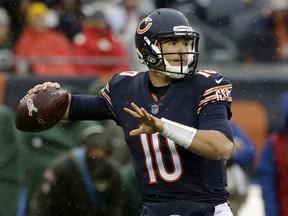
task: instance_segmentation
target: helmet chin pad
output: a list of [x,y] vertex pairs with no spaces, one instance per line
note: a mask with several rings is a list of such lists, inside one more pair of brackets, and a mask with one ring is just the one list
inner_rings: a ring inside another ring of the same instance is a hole
[[188,65],[192,62],[193,58],[193,55],[192,54],[188,54],[188,61],[186,65],[177,66],[173,66],[168,62],[164,56],[163,57],[164,62],[165,70],[172,73],[187,74],[189,73],[189,69]]
[[159,72],[164,74],[171,78],[172,79],[181,79],[185,77],[185,74],[173,73],[161,71],[159,71]]

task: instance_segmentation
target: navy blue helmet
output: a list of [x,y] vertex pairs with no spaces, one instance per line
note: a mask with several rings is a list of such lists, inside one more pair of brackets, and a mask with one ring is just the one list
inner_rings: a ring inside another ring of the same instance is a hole
[[[194,73],[198,63],[198,54],[199,34],[193,30],[190,22],[183,14],[178,11],[174,9],[168,8],[162,8],[154,11],[150,13],[140,20],[136,30],[135,41],[138,57],[141,63],[146,64],[149,69],[153,69],[161,72],[167,75],[172,78],[183,78],[186,74],[190,74]],[[189,48],[188,52],[184,52],[178,53],[181,57],[181,59],[183,55],[188,55],[188,60],[186,65],[176,66],[171,66],[164,56],[170,55],[176,53],[162,53],[161,44],[159,49],[159,43],[164,38],[171,39],[181,37],[188,38],[189,43]]]

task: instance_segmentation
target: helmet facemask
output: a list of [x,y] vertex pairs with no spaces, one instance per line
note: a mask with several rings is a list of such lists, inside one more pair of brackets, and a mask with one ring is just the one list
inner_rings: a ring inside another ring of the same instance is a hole
[[[181,31],[176,31],[164,34],[157,35],[157,40],[151,41],[146,37],[144,37],[145,42],[147,47],[152,51],[153,55],[143,56],[138,59],[143,59],[142,62],[146,64],[149,68],[162,73],[174,79],[179,79],[183,78],[186,74],[190,74],[194,73],[198,60],[198,42],[199,38],[198,34],[194,32],[191,28],[184,26],[178,26],[177,28],[182,28],[186,29]],[[163,41],[172,40],[180,37],[188,39],[188,50],[185,52],[164,52],[162,47]],[[181,65],[175,66],[171,65],[167,59],[169,59],[169,55],[174,55],[176,54],[179,56]],[[138,56],[141,55],[138,51]]]
[[[187,44],[188,42],[187,48],[189,49],[185,52],[163,52],[162,43],[163,45],[163,39],[160,39],[160,42],[156,41],[154,42],[158,45],[152,45],[152,49],[157,53],[160,60],[158,65],[152,68],[150,68],[156,70],[165,74],[171,78],[176,79],[180,79],[184,77],[187,74],[191,73],[190,68],[190,67],[193,63],[193,60],[196,58],[194,48],[195,50],[194,41],[194,40],[190,38],[186,38],[188,39]],[[171,65],[171,63],[169,63],[169,56],[174,56],[177,55],[177,59],[179,58],[180,65]],[[173,40],[173,38],[166,38],[166,42],[168,40]]]

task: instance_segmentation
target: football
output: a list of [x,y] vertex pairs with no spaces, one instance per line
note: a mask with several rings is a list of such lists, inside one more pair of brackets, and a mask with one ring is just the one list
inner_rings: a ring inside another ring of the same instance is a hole
[[62,89],[57,89],[52,87],[48,87],[47,90],[40,90],[36,93],[27,94],[20,102],[17,110],[15,116],[15,125],[17,129],[26,132],[38,132],[42,131],[47,130],[56,125],[62,118],[68,106],[69,100],[69,96],[66,90]]

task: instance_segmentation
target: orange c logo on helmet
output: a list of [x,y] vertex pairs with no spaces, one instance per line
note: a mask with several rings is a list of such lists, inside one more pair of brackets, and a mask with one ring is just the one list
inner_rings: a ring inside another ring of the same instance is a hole
[[[137,27],[137,33],[139,34],[143,34],[147,31],[149,30],[152,25],[152,19],[149,17],[145,17],[147,18],[143,18],[139,23]],[[143,25],[145,26],[140,26]]]

